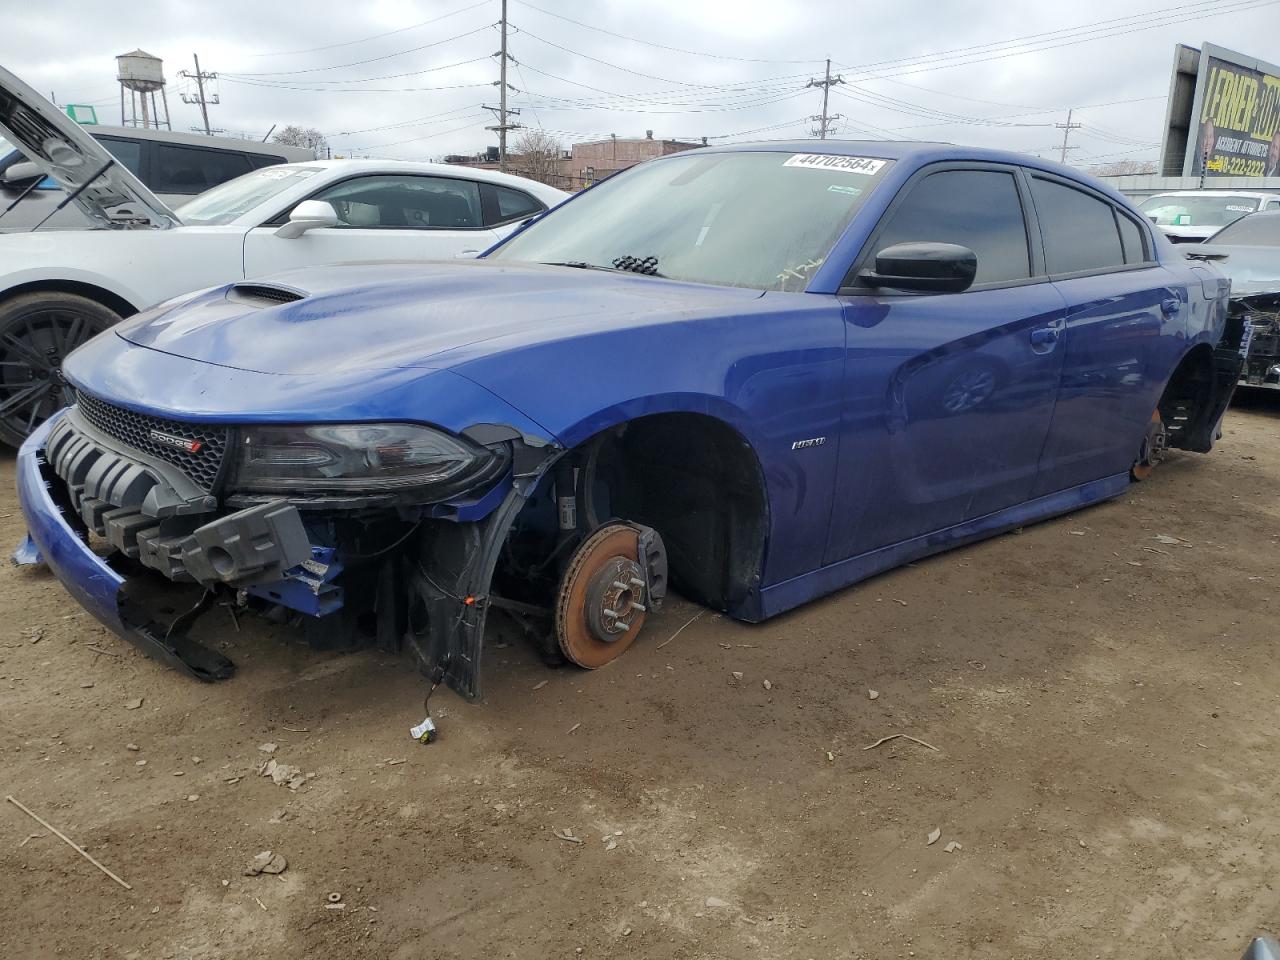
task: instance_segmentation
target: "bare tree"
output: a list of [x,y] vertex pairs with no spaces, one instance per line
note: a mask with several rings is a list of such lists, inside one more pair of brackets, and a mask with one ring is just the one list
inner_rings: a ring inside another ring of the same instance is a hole
[[1127,159],[1094,165],[1089,171],[1096,176],[1115,176],[1145,174],[1155,174],[1160,172],[1156,161]]
[[317,128],[305,128],[299,125],[289,124],[274,135],[273,142],[279,143],[283,145],[310,148],[315,151],[317,157],[323,157],[328,146],[326,138]]
[[543,130],[534,128],[526,128],[521,132],[514,145],[514,154],[511,158],[510,168],[512,172],[552,186],[560,186],[563,179],[559,174],[559,163],[563,150],[561,142],[553,135]]

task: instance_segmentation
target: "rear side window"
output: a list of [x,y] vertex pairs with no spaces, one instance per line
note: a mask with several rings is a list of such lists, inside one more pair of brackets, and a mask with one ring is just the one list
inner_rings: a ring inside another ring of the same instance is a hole
[[1119,226],[1125,262],[1129,264],[1137,264],[1146,262],[1150,259],[1147,255],[1145,247],[1144,234],[1136,222],[1121,210],[1117,209],[1115,215]]
[[1032,177],[1032,192],[1045,248],[1046,263],[1049,274],[1063,274],[1112,268],[1125,265],[1126,259],[1112,205],[1074,188],[1038,177]]
[[150,189],[160,193],[185,194],[193,195],[249,172],[251,168],[248,158],[242,153],[164,143],[154,143]]
[[103,136],[97,138],[107,151],[121,164],[136,176],[141,177],[141,165],[142,145],[139,141],[130,139]]
[[494,187],[498,210],[498,224],[535,215],[544,209],[543,204],[525,192],[511,188],[500,186]]
[[969,247],[978,257],[975,284],[1013,281],[1030,278],[1031,273],[1026,227],[1015,179],[1011,173],[985,170],[948,170],[932,174],[915,184],[903,203],[891,214],[876,242],[876,251],[901,242],[945,242]]
[[287,162],[286,158],[272,155],[254,154],[248,154],[249,159],[251,164],[254,169],[258,169]]

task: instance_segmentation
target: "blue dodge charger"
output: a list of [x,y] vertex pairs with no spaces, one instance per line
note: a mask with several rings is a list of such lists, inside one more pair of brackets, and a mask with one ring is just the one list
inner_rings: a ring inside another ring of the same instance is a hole
[[[229,677],[233,664],[186,633],[192,617],[216,600],[296,616],[315,645],[411,648],[426,671],[469,697],[479,696],[484,627],[492,610],[517,621],[549,656],[594,669],[621,655],[671,587],[736,619],[758,621],[912,559],[1113,497],[1148,475],[1168,447],[1208,452],[1241,367],[1243,322],[1228,309],[1228,284],[1213,266],[1185,259],[1118,193],[1078,172],[1026,156],[941,144],[813,141],[695,149],[634,167],[577,196],[472,262],[331,265],[203,291],[156,306],[101,334],[69,357],[63,371],[76,400],[28,439],[19,456],[18,487],[34,548],[93,615],[158,658],[203,680]],[[187,582],[197,603],[175,622],[156,622],[148,584]]]

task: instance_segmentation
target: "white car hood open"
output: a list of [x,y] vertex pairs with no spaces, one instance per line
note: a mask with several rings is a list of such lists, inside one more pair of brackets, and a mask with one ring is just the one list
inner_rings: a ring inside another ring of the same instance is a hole
[[[179,224],[176,215],[88,133],[51,103],[10,72],[0,66],[0,134],[64,189],[95,226],[117,228],[137,225],[165,228]],[[135,215],[128,221],[112,218],[109,210],[127,203]]]

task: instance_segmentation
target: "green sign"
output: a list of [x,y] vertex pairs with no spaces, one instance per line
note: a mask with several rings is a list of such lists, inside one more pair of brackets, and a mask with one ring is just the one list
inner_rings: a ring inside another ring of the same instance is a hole
[[76,122],[83,125],[97,125],[98,121],[95,108],[91,105],[68,104],[65,108],[67,115]]

